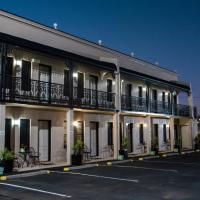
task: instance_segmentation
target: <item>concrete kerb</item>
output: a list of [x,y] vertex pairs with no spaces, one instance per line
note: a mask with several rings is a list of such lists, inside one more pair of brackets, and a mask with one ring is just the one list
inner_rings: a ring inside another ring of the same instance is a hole
[[[0,181],[4,181],[10,179],[22,178],[26,177],[30,177],[38,175],[50,174],[51,173],[51,169],[46,169],[48,170],[39,170],[32,172],[27,172],[16,174],[6,176],[2,176],[0,177]],[[79,166],[66,167],[70,170],[69,171],[81,169],[85,169],[95,167],[98,165],[96,164],[89,164],[85,165]],[[63,165],[63,169],[65,168]]]

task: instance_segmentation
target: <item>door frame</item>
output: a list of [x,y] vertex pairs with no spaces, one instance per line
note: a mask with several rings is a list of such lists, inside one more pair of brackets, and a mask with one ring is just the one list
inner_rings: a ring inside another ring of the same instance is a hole
[[39,130],[40,132],[39,126],[39,122],[42,121],[48,122],[48,161],[51,161],[51,120],[45,120],[39,119],[38,122],[38,154],[40,152],[39,145],[39,133],[40,135]]
[[[128,123],[127,128],[127,135],[128,139],[130,139],[129,143],[130,145],[131,146],[127,148],[129,149],[127,150],[129,150],[130,147],[130,150],[129,154],[130,153],[133,153],[134,152],[133,145],[134,145],[133,142],[133,123]],[[129,129],[130,127],[130,131],[129,133]],[[129,134],[130,132],[130,136],[129,138]]]
[[[96,125],[96,155],[94,156],[99,156],[99,122],[94,121],[90,121],[90,126],[91,124],[91,123],[95,123]],[[91,125],[90,127],[90,152],[91,150]]]

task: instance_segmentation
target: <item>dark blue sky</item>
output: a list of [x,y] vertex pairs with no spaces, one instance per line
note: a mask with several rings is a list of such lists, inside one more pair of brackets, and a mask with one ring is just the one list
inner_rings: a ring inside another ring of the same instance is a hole
[[[104,45],[121,51],[127,53],[134,52],[135,56],[149,61],[153,63],[158,62],[162,66],[177,71],[180,75],[180,79],[188,81],[192,83],[194,95],[196,97],[200,97],[200,89],[199,91],[200,80],[200,0],[56,0],[20,0],[16,1],[10,0],[0,1],[0,8],[5,10],[34,20],[50,26],[56,21],[60,30],[76,35],[95,42],[101,39]],[[200,101],[200,99],[195,98],[195,102]]]

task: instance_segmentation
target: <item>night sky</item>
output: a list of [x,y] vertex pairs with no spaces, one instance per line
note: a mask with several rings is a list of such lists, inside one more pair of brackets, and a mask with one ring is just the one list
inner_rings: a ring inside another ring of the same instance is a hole
[[52,26],[54,22],[58,22],[58,29],[92,41],[97,42],[100,38],[103,42],[103,45],[110,47],[129,54],[133,51],[136,57],[144,59],[153,63],[158,62],[160,66],[177,71],[181,79],[192,83],[193,93],[195,104],[200,105],[200,89],[199,91],[200,75],[200,0],[41,0],[2,0],[0,3],[0,8],[18,15],[37,21],[46,25]]

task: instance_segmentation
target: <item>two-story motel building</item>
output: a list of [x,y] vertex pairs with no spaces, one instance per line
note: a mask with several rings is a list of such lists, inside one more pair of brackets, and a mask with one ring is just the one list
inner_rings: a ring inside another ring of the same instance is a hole
[[[159,146],[159,151],[173,151],[175,143],[181,140],[182,148],[187,149],[193,149],[193,138],[196,132],[194,121],[192,94],[190,85],[178,81],[177,73],[142,60],[126,55],[122,53],[74,36],[0,10],[0,112],[0,149],[8,148],[18,153],[21,146],[32,147],[40,153],[40,160],[55,163],[64,162],[71,163],[71,156],[74,143],[77,139],[81,139],[90,153],[88,159],[96,159],[117,158],[123,137],[128,137],[129,143],[128,153],[137,155],[151,152],[152,143],[156,141]],[[188,97],[188,105],[179,104],[179,93],[185,93]]]

